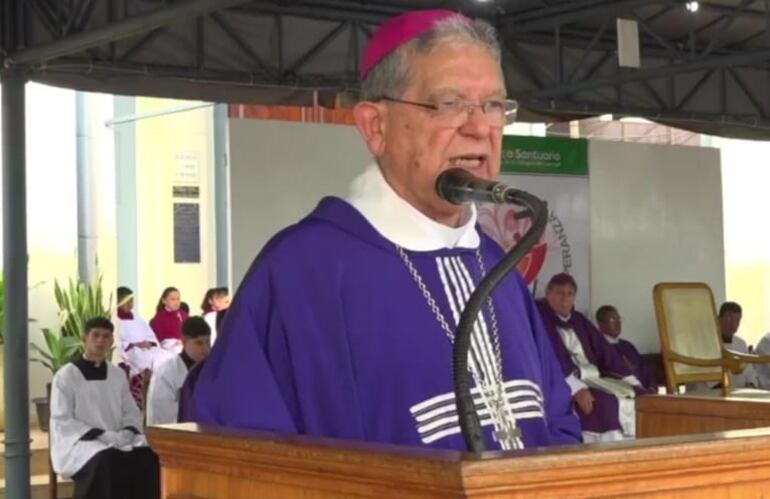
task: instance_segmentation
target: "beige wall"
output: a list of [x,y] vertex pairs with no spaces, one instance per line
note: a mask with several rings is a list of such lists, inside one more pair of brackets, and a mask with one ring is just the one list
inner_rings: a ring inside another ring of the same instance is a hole
[[[136,120],[136,144],[138,252],[139,289],[136,291],[141,314],[148,320],[153,316],[155,305],[163,289],[169,285],[179,288],[184,301],[188,302],[193,314],[200,314],[200,301],[207,288],[215,285],[214,211],[213,196],[212,106],[199,109]],[[174,263],[173,218],[173,202],[172,189],[174,185],[199,186],[201,197],[197,200],[179,200],[183,202],[200,202],[201,263]],[[136,115],[190,106],[192,102],[163,99],[138,98],[136,102]],[[197,177],[184,181],[179,179],[180,168],[197,165]]]
[[[75,92],[36,84],[27,84],[27,199],[29,310],[29,341],[43,345],[41,328],[56,328],[60,325],[53,290],[55,280],[64,283],[78,274],[77,248],[78,240],[77,207]],[[96,198],[96,229],[99,264],[105,278],[105,289],[109,291],[115,287],[115,245],[113,151],[111,131],[103,123],[112,117],[112,96],[94,94],[89,97],[91,126],[88,137]],[[51,379],[51,372],[37,363],[31,363],[29,373],[31,398],[45,396],[45,386]],[[35,422],[34,410],[31,415]]]

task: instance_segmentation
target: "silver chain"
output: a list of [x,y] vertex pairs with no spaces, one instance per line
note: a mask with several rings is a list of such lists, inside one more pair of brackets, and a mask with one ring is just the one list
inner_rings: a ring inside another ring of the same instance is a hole
[[454,343],[454,332],[446,320],[443,314],[439,308],[435,300],[425,284],[413,263],[401,246],[396,245],[397,250],[413,279],[417,285],[432,311],[437,320],[446,334],[451,343]]
[[[502,384],[502,361],[499,330],[496,315],[491,296],[487,298],[487,306],[491,324],[493,345],[496,363],[497,363],[495,371],[496,381]],[[487,275],[486,268],[479,248],[477,248],[475,253],[477,261],[482,277]]]
[[[501,434],[500,442],[511,449],[523,448],[523,444],[518,436],[519,432],[515,428],[515,420],[506,399],[502,371],[502,360],[499,329],[495,311],[491,297],[487,297],[487,305],[491,326],[494,354],[495,366],[492,374],[494,379],[489,382],[485,381],[481,369],[470,369],[473,375],[495,424],[499,429],[497,433]],[[395,244],[397,251],[438,322],[444,331],[450,342],[454,343],[455,334],[434,299],[416,268],[404,249]],[[486,269],[479,246],[474,253],[482,276],[486,275]]]

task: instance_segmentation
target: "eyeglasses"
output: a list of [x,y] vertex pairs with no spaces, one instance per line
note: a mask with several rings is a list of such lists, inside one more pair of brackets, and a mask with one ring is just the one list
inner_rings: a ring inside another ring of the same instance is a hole
[[617,323],[622,322],[622,317],[618,316],[616,317],[610,317],[606,318],[606,321],[609,322]]
[[443,100],[435,104],[410,101],[384,96],[380,100],[420,107],[433,111],[435,120],[440,124],[451,127],[458,127],[464,124],[473,111],[478,107],[489,126],[498,127],[509,125],[515,122],[518,109],[518,102],[512,99],[490,100],[478,104],[459,99],[451,99]]

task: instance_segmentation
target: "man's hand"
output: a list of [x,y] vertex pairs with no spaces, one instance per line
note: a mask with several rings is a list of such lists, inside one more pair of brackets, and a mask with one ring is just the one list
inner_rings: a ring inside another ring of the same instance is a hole
[[588,414],[592,412],[594,404],[594,398],[589,389],[583,388],[575,393],[574,400],[578,407],[581,409],[583,413]]
[[124,447],[131,446],[136,436],[136,434],[132,431],[127,429],[123,429],[117,434],[119,435],[117,443],[117,447]]
[[116,447],[119,446],[120,438],[119,432],[111,431],[104,431],[98,438],[98,440],[108,445],[111,445]]

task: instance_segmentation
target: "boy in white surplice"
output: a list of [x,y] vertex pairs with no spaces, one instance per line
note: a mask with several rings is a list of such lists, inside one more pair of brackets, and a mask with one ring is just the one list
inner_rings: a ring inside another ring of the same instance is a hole
[[134,311],[134,294],[129,288],[121,286],[117,288],[118,305],[117,303],[118,329],[121,343],[120,347],[121,357],[130,369],[129,375],[132,377],[140,374],[145,375],[145,371],[153,371],[160,365],[174,356],[171,352],[162,348],[155,334],[146,321]]
[[72,478],[75,484],[74,499],[152,499],[160,497],[158,458],[147,445],[142,429],[141,414],[130,392],[124,371],[107,361],[106,357],[114,342],[114,326],[107,318],[98,317],[85,322],[83,355],[60,369],[53,378],[51,397],[51,457],[54,470],[61,475]]
[[188,373],[194,364],[206,358],[210,351],[212,331],[205,319],[198,316],[186,318],[182,325],[182,333],[183,349],[181,353],[158,367],[151,379],[148,393],[147,416],[147,425],[172,424],[178,422],[179,402],[179,395]]

